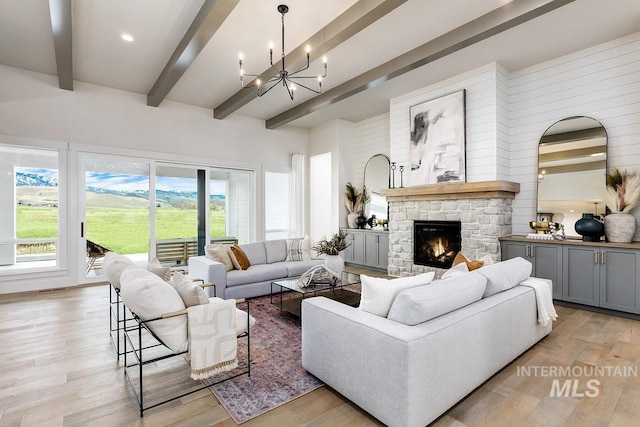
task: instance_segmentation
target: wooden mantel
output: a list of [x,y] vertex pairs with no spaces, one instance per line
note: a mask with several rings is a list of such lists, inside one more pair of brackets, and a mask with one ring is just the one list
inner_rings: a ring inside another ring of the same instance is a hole
[[396,202],[420,200],[441,200],[464,199],[481,199],[496,198],[513,199],[520,190],[520,184],[514,182],[499,180],[494,181],[490,181],[463,183],[456,183],[438,184],[389,189],[383,189],[380,193],[386,197],[388,202]]

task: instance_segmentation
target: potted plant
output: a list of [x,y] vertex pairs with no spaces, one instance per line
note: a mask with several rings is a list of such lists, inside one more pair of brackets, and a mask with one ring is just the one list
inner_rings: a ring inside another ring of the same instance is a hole
[[339,254],[351,244],[347,242],[347,231],[341,230],[332,236],[330,240],[321,240],[311,248],[318,253],[324,255],[324,266],[327,271],[340,279],[344,268],[344,260]]
[[347,216],[347,224],[349,228],[357,228],[356,219],[360,214],[363,207],[363,194],[358,191],[351,183],[352,182],[348,182],[345,186],[344,202],[345,206],[349,212]]
[[640,200],[640,178],[637,172],[631,172],[614,168],[611,172],[606,174],[606,190],[605,201],[607,206],[612,212],[604,217],[605,234],[609,242],[615,242],[626,243],[632,241],[636,230],[636,218],[628,212],[635,207]]

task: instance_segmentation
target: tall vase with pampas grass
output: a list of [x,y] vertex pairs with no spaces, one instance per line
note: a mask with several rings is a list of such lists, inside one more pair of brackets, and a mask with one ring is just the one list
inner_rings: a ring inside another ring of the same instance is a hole
[[358,228],[355,219],[363,213],[366,202],[366,189],[362,193],[353,186],[351,182],[347,182],[345,187],[344,204],[348,211],[347,222],[349,228]]
[[605,234],[608,241],[618,243],[627,243],[632,241],[636,231],[636,220],[635,216],[629,213],[640,201],[640,177],[637,172],[631,172],[614,168],[611,172],[606,175],[606,204],[612,212],[604,217],[604,222]]

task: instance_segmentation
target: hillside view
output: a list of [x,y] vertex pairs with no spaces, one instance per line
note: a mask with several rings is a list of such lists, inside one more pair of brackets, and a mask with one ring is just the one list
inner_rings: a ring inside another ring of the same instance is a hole
[[[85,235],[87,239],[110,250],[125,254],[149,252],[149,192],[137,190],[126,191],[88,185],[86,195],[86,212]],[[21,239],[38,238],[57,238],[58,204],[58,185],[57,178],[43,173],[19,171],[16,175],[16,237]],[[197,237],[197,192],[157,189],[156,194],[156,240]],[[211,195],[210,232],[212,236],[225,236],[225,195]],[[28,245],[20,245],[19,253],[27,253],[34,250]],[[55,252],[55,247],[50,244],[45,253]]]

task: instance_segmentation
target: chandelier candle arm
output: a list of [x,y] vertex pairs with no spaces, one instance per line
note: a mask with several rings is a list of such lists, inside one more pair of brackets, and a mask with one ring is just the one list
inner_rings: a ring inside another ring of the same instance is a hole
[[[327,75],[327,58],[323,56],[323,62],[324,74],[313,76],[298,76],[297,74],[307,70],[310,66],[310,46],[306,46],[306,66],[296,71],[290,72],[286,70],[285,39],[284,15],[289,11],[288,5],[280,5],[276,8],[281,15],[282,28],[281,37],[281,69],[279,70],[273,62],[273,44],[271,43],[269,49],[269,62],[276,75],[258,75],[245,73],[243,69],[243,54],[239,54],[240,79],[242,88],[250,88],[257,87],[258,95],[260,97],[267,93],[274,87],[280,83],[284,86],[292,101],[294,98],[294,92],[298,85],[314,93],[318,94],[322,92],[322,81]],[[317,90],[299,82],[298,79],[317,79],[318,85]],[[244,80],[245,75],[255,79],[245,86]]]

